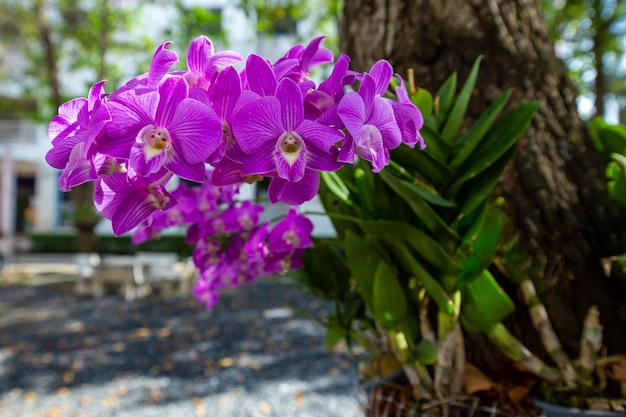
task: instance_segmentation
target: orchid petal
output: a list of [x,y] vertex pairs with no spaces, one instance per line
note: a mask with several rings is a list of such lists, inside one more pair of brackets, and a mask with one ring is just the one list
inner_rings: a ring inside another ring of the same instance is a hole
[[183,77],[173,76],[166,79],[159,88],[159,103],[155,113],[155,123],[157,127],[168,127],[174,116],[175,111],[179,108],[179,103],[188,97],[188,86]]
[[383,142],[386,149],[393,149],[399,146],[402,142],[402,135],[394,116],[393,109],[387,100],[385,100],[380,97],[376,97],[373,103],[371,117],[367,123],[376,126],[382,136]]
[[268,146],[268,142],[273,146],[275,142],[285,130],[280,117],[280,103],[276,97],[263,97],[259,99],[251,102],[237,111],[233,117],[232,122],[233,133],[241,148],[246,154],[252,154],[258,151],[260,148]]
[[165,42],[157,48],[153,57],[148,74],[147,88],[152,89],[156,89],[165,75],[174,64],[178,62],[178,55],[173,51],[166,49],[165,48],[173,42]]
[[298,182],[291,182],[279,177],[274,177],[270,183],[268,190],[268,197],[271,203],[282,202],[291,205],[299,205],[312,199],[318,193],[320,182],[319,174],[312,170],[307,169],[302,179]]
[[214,49],[211,40],[203,35],[193,39],[189,46],[187,58],[187,66],[190,71],[198,75],[203,74],[204,67],[209,59],[213,54]]
[[173,147],[168,154],[168,158],[163,166],[176,175],[187,180],[201,183],[205,180],[206,172],[205,164],[202,162],[194,163],[190,163],[184,159],[176,143],[174,141]]
[[358,94],[363,100],[365,108],[364,114],[365,120],[369,119],[372,109],[374,98],[376,94],[376,84],[373,78],[368,74],[364,74],[360,85]]
[[212,107],[220,118],[227,119],[231,115],[240,96],[242,91],[241,80],[237,71],[234,67],[228,67],[219,73],[214,83],[210,86],[209,93],[209,97],[213,105]]
[[177,107],[170,125],[167,127],[175,145],[179,147],[183,157],[186,161],[192,164],[202,162],[212,153],[216,150],[221,140],[222,134],[222,128],[220,119],[217,116],[209,107],[193,99],[188,98],[181,101]]
[[339,104],[339,105],[336,111],[348,130],[354,134],[356,134],[365,121],[365,105],[361,96],[355,92],[350,92],[345,95]]
[[245,67],[248,86],[252,91],[262,96],[273,96],[275,93],[277,85],[276,77],[273,70],[268,62],[263,58],[254,54],[250,54]]
[[389,87],[389,84],[393,75],[393,68],[389,62],[385,60],[379,60],[370,69],[369,73],[375,81],[376,89],[376,94],[381,95],[381,96],[386,92]]
[[252,175],[265,175],[274,170],[276,166],[273,155],[273,149],[268,146],[258,148],[257,152],[251,154],[242,162],[241,173],[243,176]]
[[301,92],[297,84],[293,80],[286,78],[279,83],[276,92],[276,97],[281,104],[281,114],[282,124],[287,132],[291,132],[295,130],[297,126],[301,123],[304,117],[303,100]]

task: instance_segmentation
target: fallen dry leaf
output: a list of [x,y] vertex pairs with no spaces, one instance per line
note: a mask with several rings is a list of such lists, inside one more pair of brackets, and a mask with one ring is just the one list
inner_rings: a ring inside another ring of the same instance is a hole
[[515,403],[519,403],[525,398],[529,395],[529,389],[520,385],[517,385],[513,387],[513,388],[509,390],[507,394],[511,400],[515,402]]
[[299,392],[294,395],[294,401],[297,407],[302,407],[304,400],[304,396],[305,396],[303,392]]
[[265,402],[263,402],[258,405],[259,412],[260,410],[263,414],[267,414],[268,415],[272,413],[272,409],[271,405]]
[[494,385],[493,381],[479,369],[475,366],[469,363],[465,365],[465,369],[463,377],[464,392],[471,395],[477,392],[486,391],[491,389]]
[[622,357],[616,363],[612,364],[611,368],[612,372],[612,377],[617,380],[623,383],[626,383],[626,357]]
[[29,391],[25,393],[23,398],[24,400],[24,402],[29,403],[35,402],[38,396],[34,391]]

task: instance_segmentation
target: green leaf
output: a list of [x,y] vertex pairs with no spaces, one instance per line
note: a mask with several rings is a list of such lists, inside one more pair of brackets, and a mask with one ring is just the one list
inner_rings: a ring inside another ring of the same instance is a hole
[[414,192],[426,201],[434,205],[443,207],[452,208],[457,206],[457,204],[443,198],[439,195],[432,192],[418,185],[404,180],[399,180],[404,183],[404,185]]
[[612,179],[608,184],[608,190],[615,202],[626,208],[626,156],[616,153],[611,154],[612,162],[607,167],[607,176]]
[[512,91],[511,88],[500,95],[480,117],[455,145],[455,155],[449,165],[451,168],[456,169],[459,167],[469,158],[480,143],[486,133],[491,127],[507,103]]
[[475,61],[468,77],[454,103],[451,109],[450,113],[446,119],[441,135],[444,141],[451,144],[457,137],[465,115],[475,84],[479,69],[481,58],[483,57],[479,56]]
[[513,302],[501,288],[488,270],[484,270],[481,276],[465,287],[462,297],[464,301],[462,306],[461,317],[462,322],[465,329],[470,332],[488,332],[494,326],[514,311],[515,307]]
[[325,244],[323,240],[316,240],[315,245],[304,252],[303,257],[304,266],[299,281],[312,290],[315,295],[325,298],[339,300],[343,300],[350,287],[350,271],[343,255],[340,253],[338,248],[329,244]]
[[416,261],[415,258],[409,249],[403,245],[396,245],[394,248],[401,261],[404,265],[411,273],[423,286],[428,294],[435,302],[439,309],[449,314],[454,314],[455,309],[454,304],[439,282],[429,274],[423,266]]
[[396,244],[400,242],[406,243],[411,247],[419,254],[420,258],[427,262],[438,270],[447,271],[454,270],[456,263],[437,241],[424,232],[407,223],[398,221],[377,220],[375,221],[366,221],[359,223],[364,231],[381,238],[392,244]]
[[422,339],[413,350],[413,355],[415,361],[421,364],[428,365],[432,365],[436,363],[438,358],[436,346],[431,342],[427,340]]
[[459,230],[461,224],[466,218],[472,214],[472,211],[484,204],[489,197],[500,180],[503,171],[516,152],[517,147],[511,147],[507,152],[500,157],[497,161],[486,170],[482,172],[475,178],[463,184],[463,188],[459,194],[468,195],[460,208],[457,216],[452,225],[455,230]]
[[330,191],[339,199],[346,204],[351,205],[352,203],[350,199],[350,192],[348,188],[340,178],[338,174],[334,172],[321,171],[320,173],[322,179],[325,183]]
[[379,175],[392,189],[396,193],[402,197],[409,205],[413,211],[430,231],[439,236],[440,242],[455,241],[459,239],[458,235],[448,225],[426,201],[403,181],[386,171],[382,171]]
[[607,157],[608,157],[613,153],[618,153],[622,154],[626,153],[626,128],[620,125],[614,125],[608,124],[602,117],[597,116],[590,123],[589,129],[592,141],[597,150]]
[[469,284],[493,263],[500,245],[502,234],[507,218],[503,211],[491,204],[488,204],[477,221],[469,229],[463,238],[462,243],[457,250],[463,255],[463,268],[459,280],[459,287]]
[[446,165],[453,152],[453,148],[447,143],[444,140],[437,131],[425,125],[420,131],[426,145],[426,147],[423,151],[419,151],[419,149],[412,148],[413,152],[417,153],[418,152],[425,153],[442,164]]
[[433,98],[431,94],[428,90],[422,88],[418,88],[416,92],[410,97],[413,103],[420,111],[424,119],[428,118],[431,114],[433,110]]
[[408,307],[406,299],[404,295],[404,291],[395,273],[389,265],[385,261],[380,261],[375,271],[373,297],[374,295],[372,312],[377,322],[384,328],[390,329],[398,325],[405,317],[408,311]]
[[452,105],[454,100],[454,95],[456,91],[457,81],[457,73],[455,72],[449,76],[436,93],[434,103],[434,112],[436,116],[437,123],[440,127],[445,122],[448,112]]
[[376,210],[376,196],[374,192],[374,184],[373,173],[369,170],[365,170],[359,167],[357,167],[354,172],[354,177],[355,185],[358,191],[359,202],[362,209],[367,213],[374,213]]
[[440,161],[431,154],[430,154],[428,145],[424,151],[418,151],[405,146],[401,146],[390,151],[391,159],[398,163],[410,172],[418,172],[429,182],[434,185],[441,187],[450,183],[451,179],[455,178],[455,173],[444,163]]
[[462,170],[465,173],[459,177],[450,187],[448,191],[450,196],[454,196],[464,182],[474,177],[479,173],[487,169],[513,146],[518,142],[526,130],[540,104],[539,100],[523,104],[513,110],[497,122],[495,126],[487,133],[481,147],[471,160],[467,160]]
[[346,258],[351,274],[357,285],[357,289],[370,311],[373,307],[374,297],[374,286],[375,272],[378,265],[381,261],[381,256],[379,250],[373,242],[369,242],[364,239],[352,231],[348,230],[345,237]]
[[342,340],[346,338],[348,331],[344,326],[342,326],[337,316],[330,316],[326,325],[326,331],[325,346],[327,350],[331,350]]

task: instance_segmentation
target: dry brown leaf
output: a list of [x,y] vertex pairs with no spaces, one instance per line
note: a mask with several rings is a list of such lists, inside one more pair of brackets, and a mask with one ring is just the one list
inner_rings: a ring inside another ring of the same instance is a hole
[[263,414],[267,414],[268,415],[272,413],[272,409],[271,405],[265,402],[261,402],[258,406],[259,412],[260,410]]
[[471,395],[477,392],[486,391],[492,389],[495,383],[490,378],[474,365],[468,363],[465,365],[465,369],[463,377],[464,392]]
[[611,366],[612,373],[612,377],[617,380],[623,383],[626,383],[626,357],[622,357],[616,362]]
[[169,337],[172,333],[172,329],[169,327],[165,327],[157,331],[157,333],[158,337],[163,338]]
[[65,371],[62,375],[62,382],[65,384],[70,384],[73,382],[75,374],[72,371],[68,370],[69,371]]
[[57,394],[59,397],[64,398],[68,396],[71,392],[69,388],[65,387],[62,387],[58,389]]
[[235,362],[234,358],[230,357],[226,357],[219,360],[219,366],[224,367],[230,367],[234,365],[235,363]]
[[294,401],[297,407],[302,407],[304,400],[304,396],[305,396],[303,392],[299,392],[294,395]]
[[23,398],[24,400],[24,402],[29,403],[35,402],[38,396],[34,391],[29,391],[25,393]]
[[519,403],[529,395],[529,389],[520,385],[515,386],[509,390],[507,394],[510,399],[516,403]]

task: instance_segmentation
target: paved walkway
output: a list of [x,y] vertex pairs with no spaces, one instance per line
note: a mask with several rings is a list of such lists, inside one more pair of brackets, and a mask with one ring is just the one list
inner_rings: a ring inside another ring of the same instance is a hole
[[[202,416],[359,417],[363,415],[358,406],[354,364],[345,353],[325,351],[323,328],[292,313],[286,306],[293,305],[323,317],[329,314],[330,306],[287,287],[264,281],[225,293],[213,312],[204,311],[191,296],[168,298],[154,296],[129,302],[117,296],[107,296],[100,300],[74,294],[65,274],[35,275],[26,286],[23,280],[38,267],[41,274],[45,264],[71,265],[71,257],[18,256],[5,267],[0,292],[0,417],[97,417]],[[7,271],[19,267],[26,271],[20,283],[12,283]]]

